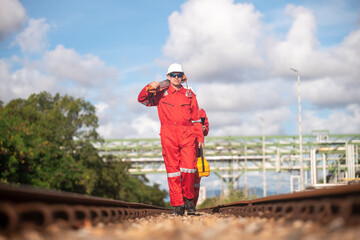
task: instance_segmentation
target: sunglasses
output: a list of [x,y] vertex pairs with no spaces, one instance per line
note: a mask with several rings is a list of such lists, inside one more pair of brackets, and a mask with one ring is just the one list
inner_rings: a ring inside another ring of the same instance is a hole
[[184,74],[182,73],[174,74],[176,73],[170,73],[170,75],[169,73],[170,77],[175,78],[175,77],[182,78]]

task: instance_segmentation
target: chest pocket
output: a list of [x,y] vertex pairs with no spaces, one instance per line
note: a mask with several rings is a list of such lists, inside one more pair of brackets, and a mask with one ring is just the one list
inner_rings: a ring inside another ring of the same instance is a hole
[[168,105],[172,106],[175,106],[172,104],[164,101],[160,103]]
[[191,105],[189,100],[187,98],[186,100],[188,101],[182,101],[179,106],[181,115],[185,121],[189,121],[191,118]]

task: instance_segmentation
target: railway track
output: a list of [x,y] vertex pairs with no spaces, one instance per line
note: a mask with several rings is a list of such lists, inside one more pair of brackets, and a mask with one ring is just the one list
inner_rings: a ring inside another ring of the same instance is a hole
[[[62,223],[73,228],[79,228],[100,223],[121,222],[130,219],[136,219],[163,214],[170,214],[172,210],[155,206],[138,203],[133,203],[64,192],[53,191],[24,186],[13,186],[5,184],[0,184],[0,232],[9,233],[25,227],[41,229],[51,224]],[[327,188],[274,196],[246,201],[241,201],[200,209],[198,215],[205,214],[218,214],[226,216],[272,218],[277,219],[282,218],[286,221],[309,220],[325,225],[335,218],[341,218],[349,226],[360,225],[360,184],[349,185]]]
[[96,197],[72,193],[42,189],[38,189],[27,186],[12,186],[5,184],[0,184],[0,232],[9,232],[14,231],[25,226],[40,229],[59,221],[64,222],[70,227],[79,228],[88,224],[94,225],[100,222],[104,223],[122,221],[129,219],[147,217],[170,212],[169,209],[138,203],[133,203]]
[[283,217],[286,221],[303,220],[303,221],[310,220],[322,224],[327,224],[335,218],[340,218],[344,220],[347,225],[360,225],[360,183],[355,184],[303,191],[290,194],[279,195],[256,199],[248,201],[240,201],[208,208],[201,209],[200,211],[211,213],[219,213],[228,215],[232,215],[244,217],[261,217],[278,219]]

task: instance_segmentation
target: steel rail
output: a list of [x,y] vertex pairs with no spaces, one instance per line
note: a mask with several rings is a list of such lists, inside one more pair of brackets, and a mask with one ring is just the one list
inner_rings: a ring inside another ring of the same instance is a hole
[[[51,224],[64,223],[71,228],[78,228],[99,223],[119,222],[131,219],[172,213],[170,209],[145,204],[120,201],[65,192],[33,188],[28,186],[13,186],[6,184],[0,184],[0,231],[5,233],[15,231],[24,227],[29,227],[41,229]],[[293,193],[273,196],[244,201],[240,201],[199,209],[200,213],[218,214],[245,217],[283,218],[287,221],[300,220],[309,220],[325,224],[336,218],[342,218],[347,225],[360,225],[360,183],[352,185],[338,186],[321,189],[316,189]]]
[[10,232],[28,226],[40,229],[52,224],[59,222],[64,222],[67,226],[77,228],[87,225],[92,225],[101,222],[105,223],[156,215],[170,212],[170,209],[146,204],[127,202],[66,192],[35,188],[30,186],[16,186],[5,184],[0,184],[0,232]]
[[125,207],[140,208],[165,209],[157,206],[156,206],[139,203],[132,203],[123,201],[104,198],[74,193],[68,192],[58,191],[46,189],[35,188],[31,186],[20,186],[5,184],[0,183],[0,194],[1,200],[5,199],[14,202],[44,201],[48,203],[60,203],[58,202],[73,204],[93,205]]
[[228,214],[245,217],[254,216],[254,217],[279,218],[284,218],[288,221],[300,219],[301,220],[310,220],[324,224],[328,223],[335,218],[341,218],[349,225],[360,225],[360,184],[356,184],[330,187],[322,189],[317,189],[309,190],[287,194],[273,196],[251,200],[234,202],[201,209],[200,211],[211,213],[217,213]]

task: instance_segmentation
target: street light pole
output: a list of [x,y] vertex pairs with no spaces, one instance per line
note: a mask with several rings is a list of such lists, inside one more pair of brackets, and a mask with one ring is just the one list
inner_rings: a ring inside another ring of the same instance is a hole
[[304,186],[303,181],[303,157],[302,138],[302,130],[301,125],[302,127],[301,116],[301,103],[300,84],[300,75],[299,71],[293,68],[290,68],[290,70],[295,71],[293,72],[297,73],[298,80],[297,84],[298,84],[297,88],[298,92],[298,110],[299,132],[299,152],[300,170],[300,190],[302,191]]
[[263,172],[263,196],[265,197],[267,196],[266,183],[266,177],[265,160],[265,137],[264,122],[264,118],[260,117],[260,118],[262,121],[262,156]]

